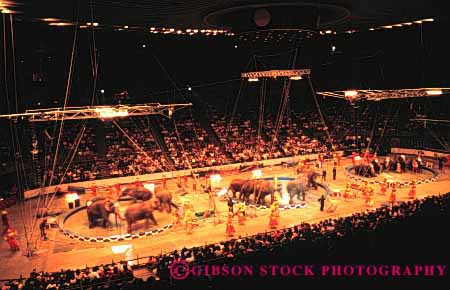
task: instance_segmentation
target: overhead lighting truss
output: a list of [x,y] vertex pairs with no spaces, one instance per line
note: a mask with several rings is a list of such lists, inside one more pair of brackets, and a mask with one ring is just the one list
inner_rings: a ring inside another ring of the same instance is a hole
[[248,81],[256,81],[260,78],[269,78],[288,77],[293,80],[297,80],[302,79],[303,74],[304,75],[310,75],[311,71],[310,69],[300,69],[296,70],[273,70],[263,71],[245,72],[241,73],[241,77],[245,79],[248,79]]
[[432,97],[439,96],[450,93],[450,88],[419,88],[415,89],[407,89],[385,90],[358,90],[336,91],[329,91],[317,92],[317,94],[327,97],[342,98],[351,101],[367,100],[372,101],[379,101],[389,99],[400,99],[404,98],[425,97]]
[[148,103],[149,104],[133,105],[96,106],[77,107],[55,108],[32,110],[28,110],[24,113],[3,115],[0,115],[0,118],[13,119],[11,120],[23,119],[32,122],[59,121],[64,120],[97,119],[110,119],[124,117],[150,115],[162,115],[171,118],[174,112],[186,107],[192,106],[192,103],[176,104],[170,104]]

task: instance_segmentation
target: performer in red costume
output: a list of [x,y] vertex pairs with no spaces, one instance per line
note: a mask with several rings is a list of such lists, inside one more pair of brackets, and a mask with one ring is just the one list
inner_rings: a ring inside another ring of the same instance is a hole
[[381,195],[385,195],[387,191],[387,179],[384,179],[383,183],[381,184],[380,193]]
[[350,182],[349,184],[347,181],[346,187],[344,191],[343,198],[344,196],[344,200],[346,200],[350,198],[351,196]]
[[15,230],[11,228],[9,228],[6,233],[6,235],[4,238],[12,251],[19,251],[20,249],[18,244],[17,237]]
[[391,195],[390,193],[389,201],[391,202],[392,206],[395,204],[396,200],[396,186],[394,182],[392,185]]
[[233,236],[235,232],[235,229],[233,223],[233,213],[229,212],[228,214],[228,218],[226,228],[226,235],[229,237]]
[[92,196],[95,197],[97,194],[97,188],[95,185],[91,187]]
[[238,217],[238,221],[239,225],[244,225],[246,220],[245,209],[245,205],[242,203],[240,203],[238,207],[237,215]]
[[415,199],[416,195],[416,180],[413,180],[411,183],[411,188],[408,194],[409,198],[411,199]]
[[272,230],[273,229],[277,228],[279,223],[278,222],[278,218],[277,209],[275,204],[272,204],[270,208],[269,226]]

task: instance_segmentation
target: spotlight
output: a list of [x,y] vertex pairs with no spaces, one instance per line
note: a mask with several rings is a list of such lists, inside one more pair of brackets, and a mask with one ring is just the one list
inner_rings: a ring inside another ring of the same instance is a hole
[[146,48],[146,44],[142,44],[142,48]]
[[358,94],[359,93],[355,90],[347,90],[349,91],[345,91],[344,94],[345,97],[356,97]]
[[104,91],[106,90],[102,89],[100,90],[101,94],[104,94],[106,92]]
[[262,174],[262,170],[260,169],[256,169],[252,171],[252,177],[256,179],[261,178]]
[[215,174],[210,176],[210,180],[211,188],[216,188],[220,187],[220,183],[222,178],[219,174]]
[[331,47],[331,51],[334,52],[335,52],[336,48],[336,46],[332,45]]
[[238,45],[234,45],[234,48],[238,48]]
[[192,91],[192,89],[189,85],[188,87],[188,91]]
[[442,90],[440,89],[431,89],[426,91],[427,95],[431,95],[435,96],[438,95],[442,95]]

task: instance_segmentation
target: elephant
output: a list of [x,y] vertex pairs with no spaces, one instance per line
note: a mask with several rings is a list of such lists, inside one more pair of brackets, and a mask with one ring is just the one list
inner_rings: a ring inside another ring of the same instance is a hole
[[271,203],[273,202],[274,186],[272,182],[265,180],[249,180],[242,185],[241,194],[242,192],[242,197],[247,203],[251,194],[255,194],[255,202],[258,203],[263,203],[266,196],[269,195],[271,196]]
[[144,187],[131,187],[125,189],[121,192],[121,196],[129,196],[131,197],[135,200],[140,200],[144,201],[149,200],[153,197],[153,192],[148,189]]
[[155,198],[151,199],[140,203],[135,203],[130,205],[125,211],[124,218],[127,222],[128,226],[128,232],[131,232],[132,225],[139,220],[145,219],[147,223],[150,218],[154,225],[157,225],[157,222],[152,213],[160,208],[160,204],[159,199]]
[[90,199],[86,202],[86,206],[88,207],[92,204],[98,201],[102,200],[106,200],[106,197],[100,196],[94,196],[94,197]]
[[290,196],[290,203],[293,203],[293,198],[296,196],[299,200],[301,195],[302,200],[305,201],[306,191],[309,189],[308,184],[303,181],[298,180],[294,180],[289,182],[286,186],[286,189]]
[[105,229],[106,228],[109,222],[109,218],[108,220],[110,214],[115,213],[115,210],[114,203],[109,200],[109,199],[104,198],[102,199],[98,199],[91,203],[88,201],[87,209],[87,213],[89,224],[89,228],[95,227],[97,219],[102,219],[102,225]]
[[172,200],[172,193],[166,190],[160,189],[161,188],[156,188],[155,191],[155,198],[158,199],[158,200],[160,204],[160,210],[163,210],[165,207],[168,213],[172,212],[171,211],[171,208],[172,206],[177,209],[178,209],[178,207]]
[[[241,179],[233,179],[230,184],[227,190],[232,192],[232,197],[235,198],[236,198],[236,192],[240,192],[241,194],[241,191],[243,184],[247,182],[247,180]],[[242,199],[242,194],[240,195],[241,199]]]
[[320,174],[314,171],[312,171],[307,174],[307,181],[308,179],[307,187],[314,187],[312,188],[317,189],[317,183],[316,179],[319,175]]

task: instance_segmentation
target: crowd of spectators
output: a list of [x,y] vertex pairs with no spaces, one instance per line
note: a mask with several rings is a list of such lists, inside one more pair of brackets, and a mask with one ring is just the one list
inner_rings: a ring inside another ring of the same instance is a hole
[[134,118],[124,119],[118,122],[119,126],[125,131],[126,135],[119,130],[114,124],[108,122],[106,137],[107,152],[106,157],[111,177],[129,176],[154,173],[168,170],[167,162],[164,158],[162,151],[155,141],[155,139],[149,127],[146,123],[146,118]]
[[230,163],[228,158],[219,145],[214,143],[205,129],[201,126],[199,121],[195,119],[188,113],[181,113],[174,119],[161,118],[160,126],[164,141],[168,149],[169,154],[173,161],[176,169],[196,168],[221,165]]
[[252,124],[252,122],[240,115],[236,115],[231,120],[224,117],[214,116],[211,123],[212,128],[214,129],[217,135],[224,146],[226,151],[232,158],[233,162],[239,162],[256,161],[265,159],[269,159],[270,148],[269,148],[267,143],[262,136],[258,136],[257,130]]
[[66,289],[119,289],[123,286],[131,284],[134,280],[133,273],[129,268],[127,263],[114,263],[110,265],[101,265],[90,268],[71,270],[62,270],[59,272],[51,273],[33,270],[27,279],[19,279],[7,282],[3,287],[2,290],[40,290],[47,289],[51,290]]
[[211,124],[223,144],[225,144],[226,151],[233,157],[234,162],[256,161],[276,158],[287,157],[317,153],[324,153],[329,152],[327,136],[321,123],[318,114],[310,112],[306,113],[292,114],[284,117],[277,128],[277,124],[276,116],[271,115],[265,116],[261,125],[262,129],[258,137],[257,128],[260,124],[253,124],[251,120],[246,119],[241,115],[237,114],[232,119],[217,116],[213,119]]
[[[131,287],[144,287],[152,289],[171,287],[175,289],[185,289],[193,286],[214,289],[226,289],[232,285],[238,285],[242,280],[232,282],[236,278],[204,276],[198,277],[191,276],[183,281],[170,279],[169,265],[181,259],[193,265],[198,264],[238,264],[257,265],[261,264],[312,263],[331,262],[335,259],[341,263],[364,262],[378,263],[395,262],[401,258],[401,263],[422,262],[414,259],[439,259],[441,255],[440,251],[448,245],[448,238],[442,237],[436,241],[434,237],[440,236],[439,230],[445,224],[449,214],[450,192],[437,196],[432,196],[419,200],[410,201],[393,206],[383,206],[377,209],[340,218],[330,218],[314,224],[304,222],[292,227],[246,237],[241,237],[213,244],[178,250],[149,258],[147,267],[153,274],[145,283],[139,279],[132,279],[132,274],[124,264],[97,267],[73,271],[62,271],[58,273],[31,273],[30,278],[10,281],[4,285],[4,290],[29,289],[58,289],[77,288],[81,284],[89,286],[96,283],[104,285],[104,289],[127,289]],[[423,247],[421,256],[416,250],[417,246]],[[124,278],[113,286],[115,278]],[[255,279],[246,282],[255,284]],[[411,256],[411,249],[416,254]],[[425,223],[427,227],[419,227]],[[103,289],[99,287],[91,289]]]
[[[42,136],[41,140],[36,139],[37,146],[33,145],[30,152],[33,162],[33,170],[38,173],[41,172],[48,175],[37,180],[41,183],[44,177],[48,183],[51,177],[54,184],[61,182],[66,183],[97,179],[99,172],[97,165],[97,161],[98,157],[96,143],[96,137],[94,129],[90,122],[65,121],[62,136],[58,151],[58,161],[53,172],[54,152],[56,152],[57,142],[57,137],[51,136],[52,132],[56,132],[54,126],[48,126],[38,127],[30,134],[35,134],[36,131],[41,130]],[[66,167],[70,162],[70,167]]]

